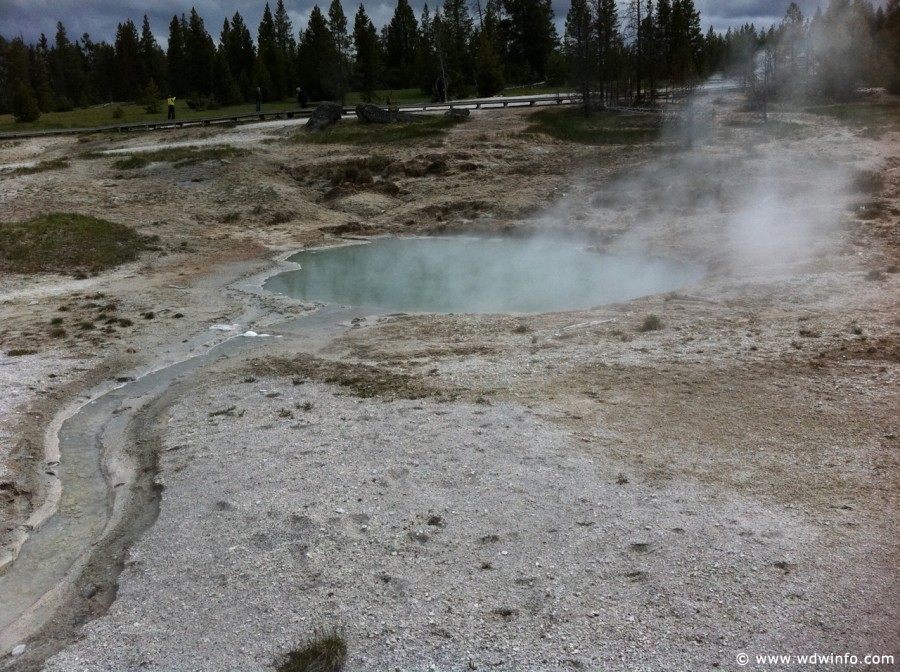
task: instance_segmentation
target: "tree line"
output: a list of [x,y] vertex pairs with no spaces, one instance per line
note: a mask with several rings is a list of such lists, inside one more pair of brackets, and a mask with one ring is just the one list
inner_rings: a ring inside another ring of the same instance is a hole
[[0,113],[12,113],[19,122],[37,119],[42,112],[63,111],[114,101],[140,101],[152,109],[163,96],[174,95],[206,109],[253,100],[259,90],[267,100],[284,100],[300,85],[313,100],[343,100],[349,91],[358,91],[364,100],[374,100],[377,92],[414,88],[430,92],[438,75],[445,79],[448,96],[493,95],[507,87],[538,82],[574,87],[585,93],[585,100],[600,104],[651,101],[664,91],[692,86],[714,72],[738,77],[770,96],[803,87],[806,93],[847,96],[859,85],[881,85],[900,91],[900,0],[876,10],[868,0],[831,0],[826,9],[807,19],[792,2],[781,24],[762,31],[749,24],[722,34],[701,29],[700,16],[692,0],[571,0],[563,37],[557,34],[551,0],[452,0],[446,0],[432,11],[425,5],[417,18],[407,0],[398,0],[390,22],[377,31],[361,3],[350,24],[339,0],[332,0],[326,12],[314,5],[305,30],[295,31],[282,0],[277,0],[274,12],[266,2],[255,40],[239,11],[225,21],[215,41],[195,8],[170,20],[166,50],[160,46],[145,15],[140,29],[129,19],[118,25],[114,43],[94,42],[87,33],[73,41],[60,21],[52,43],[43,33],[35,45],[0,36]]
[[885,8],[876,8],[866,0],[831,0],[823,12],[820,7],[812,18],[804,16],[796,2],[791,2],[781,23],[760,31],[751,23],[718,35],[711,27],[704,35],[693,0],[629,0],[621,10],[617,0],[571,0],[563,43],[569,69],[569,83],[583,93],[586,111],[622,101],[649,101],[673,89],[690,89],[713,72],[742,81],[758,98],[769,99],[799,95],[849,99],[859,87],[883,86],[894,93],[900,93],[900,0],[889,0]]

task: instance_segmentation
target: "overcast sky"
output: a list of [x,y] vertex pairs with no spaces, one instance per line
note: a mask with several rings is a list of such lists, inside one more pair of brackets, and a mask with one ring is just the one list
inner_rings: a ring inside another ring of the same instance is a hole
[[[267,0],[135,0],[0,0],[0,34],[8,39],[22,37],[27,44],[35,43],[43,32],[52,43],[55,36],[57,22],[62,21],[70,40],[80,39],[87,32],[94,42],[114,42],[117,24],[131,19],[140,31],[144,14],[148,16],[153,33],[162,46],[166,46],[169,24],[173,16],[190,13],[192,7],[196,8],[213,40],[218,41],[224,20],[239,11],[254,38]],[[699,12],[704,33],[712,25],[714,30],[723,32],[729,27],[752,23],[758,28],[767,28],[783,18],[790,0],[693,0]],[[296,34],[306,27],[310,9],[317,3],[325,13],[332,0],[284,0]],[[396,0],[383,0],[378,2],[364,2],[366,12],[378,29],[389,22],[396,5]],[[552,0],[557,24],[560,30],[572,0]],[[824,9],[829,0],[795,0],[805,15],[811,17],[819,4]],[[341,0],[351,30],[359,5],[357,0]],[[418,18],[426,0],[409,0]],[[431,0],[428,4],[432,11],[440,4],[440,0]],[[274,11],[277,0],[269,0],[270,8]],[[874,4],[884,6],[884,0],[877,0]]]

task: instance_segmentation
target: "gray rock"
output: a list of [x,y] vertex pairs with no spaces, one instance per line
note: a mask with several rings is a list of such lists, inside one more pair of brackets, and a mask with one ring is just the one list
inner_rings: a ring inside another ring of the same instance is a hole
[[371,123],[378,123],[382,124],[407,121],[415,119],[414,115],[390,108],[384,108],[373,104],[365,103],[361,103],[356,106],[355,111],[360,123],[368,124]]
[[470,115],[470,110],[467,108],[452,108],[445,112],[445,116],[456,118],[468,118]]
[[321,103],[315,109],[306,125],[306,131],[312,133],[317,132],[335,123],[341,119],[343,112],[342,106],[336,103]]

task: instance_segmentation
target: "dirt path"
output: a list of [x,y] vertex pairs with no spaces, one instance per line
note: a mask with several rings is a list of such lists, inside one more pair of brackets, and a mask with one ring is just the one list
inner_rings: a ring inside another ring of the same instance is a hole
[[[845,129],[821,117],[784,112],[775,135],[720,100],[706,136],[652,161],[649,147],[577,148],[527,131],[525,112],[480,114],[430,146],[361,148],[289,143],[277,128],[247,156],[179,169],[159,163],[134,172],[115,169],[113,160],[71,157],[147,144],[147,137],[25,141],[0,147],[0,164],[70,156],[68,169],[25,176],[2,176],[0,221],[15,221],[52,209],[102,216],[159,236],[160,251],[114,273],[83,279],[3,277],[0,350],[37,349],[37,355],[0,358],[0,374],[12,392],[0,406],[5,431],[1,531],[7,548],[23,535],[21,524],[53,490],[55,477],[39,469],[48,419],[83,390],[127,372],[166,364],[227,336],[208,327],[227,323],[262,332],[306,311],[307,306],[237,288],[291,248],[339,241],[339,235],[534,232],[583,236],[600,250],[645,253],[704,263],[711,274],[694,287],[577,314],[417,316],[361,321],[334,340],[312,342],[290,326],[259,355],[231,360],[179,384],[142,422],[150,445],[163,450],[158,479],[165,487],[158,521],[130,551],[116,550],[108,569],[126,565],[112,609],[47,669],[265,669],[278,653],[319,626],[341,625],[351,644],[351,669],[455,669],[466,660],[477,669],[634,669],[633,662],[672,669],[731,668],[737,652],[898,654],[898,379],[900,355],[898,312],[898,133]],[[13,669],[35,669],[88,618],[104,613],[115,590],[103,572],[74,583],[62,618],[33,638]],[[112,302],[129,326],[73,330]],[[70,330],[64,339],[50,338],[46,327],[61,314]],[[211,131],[179,131],[172,140],[208,140]],[[362,487],[370,471],[375,492]]]

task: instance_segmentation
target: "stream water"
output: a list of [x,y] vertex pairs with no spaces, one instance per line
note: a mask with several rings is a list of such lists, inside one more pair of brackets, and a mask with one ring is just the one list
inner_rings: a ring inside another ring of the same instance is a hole
[[138,405],[142,399],[151,399],[159,395],[177,379],[230,353],[256,344],[259,340],[238,337],[227,340],[203,353],[147,373],[111,389],[99,387],[85,393],[87,401],[63,422],[58,433],[60,456],[59,465],[54,468],[63,485],[57,512],[31,534],[8,571],[0,576],[0,641],[7,645],[5,629],[20,618],[46,593],[62,582],[70,572],[77,572],[92,543],[103,534],[113,512],[114,490],[120,484],[110,483],[103,469],[102,455],[106,449],[124,446],[130,416],[128,407]]

